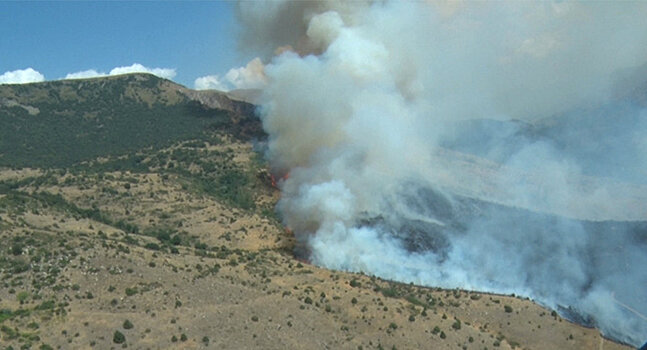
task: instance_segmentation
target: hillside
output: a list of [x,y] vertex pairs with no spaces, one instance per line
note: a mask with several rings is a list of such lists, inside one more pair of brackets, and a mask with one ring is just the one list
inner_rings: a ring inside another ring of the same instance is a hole
[[[235,128],[238,124],[232,122],[235,117],[249,114],[250,105],[229,99],[222,94],[212,93],[210,106],[219,108],[207,108],[193,98],[204,96],[193,94],[189,90],[174,83],[151,75],[133,74],[99,79],[57,81],[24,85],[0,85],[0,166],[41,167],[63,167],[101,156],[122,154],[145,148],[159,149],[180,140],[191,139],[207,140],[208,130],[219,130],[225,128]],[[230,130],[239,135],[242,130]],[[259,133],[260,129],[245,132]]]
[[326,270],[293,258],[294,238],[282,226],[273,208],[280,195],[273,185],[262,157],[254,151],[253,141],[263,138],[259,121],[252,115],[253,107],[213,91],[196,92],[155,76],[136,74],[97,79],[50,82],[24,85],[0,85],[0,238],[4,243],[0,248],[0,336],[3,349],[112,349],[121,348],[144,349],[250,349],[629,349],[600,336],[598,330],[581,327],[530,301],[521,298],[458,290],[444,290],[396,283],[369,276]]

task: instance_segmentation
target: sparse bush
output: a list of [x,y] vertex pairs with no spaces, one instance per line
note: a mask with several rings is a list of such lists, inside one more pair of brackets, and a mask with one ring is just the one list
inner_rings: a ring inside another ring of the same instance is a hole
[[124,321],[123,326],[124,329],[132,329],[134,326],[131,321],[129,321],[128,319]]
[[113,338],[113,342],[117,344],[121,344],[125,342],[126,338],[125,338],[124,334],[123,334],[117,330],[114,333]]
[[394,288],[385,288],[380,290],[385,297],[390,297],[394,298],[399,296],[398,291]]
[[454,323],[452,324],[452,328],[456,330],[462,329],[461,328],[461,321],[457,319],[456,319]]
[[160,250],[160,246],[159,245],[155,243],[150,242],[146,244],[145,245],[144,247],[148,249],[157,251]]
[[23,248],[21,244],[19,243],[14,243],[11,248],[11,253],[15,256],[21,255],[22,253]]
[[25,291],[21,291],[23,292],[19,292],[16,296],[17,301],[18,301],[22,304],[30,297],[30,293]]

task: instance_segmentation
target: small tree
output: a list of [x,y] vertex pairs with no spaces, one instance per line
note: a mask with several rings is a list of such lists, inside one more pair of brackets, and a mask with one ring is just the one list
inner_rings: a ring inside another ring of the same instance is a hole
[[123,328],[126,329],[131,329],[135,326],[130,322],[132,321],[126,320],[125,320],[123,324]]
[[125,340],[125,335],[118,331],[115,331],[113,337],[113,342],[117,344],[121,344],[125,342],[126,338]]

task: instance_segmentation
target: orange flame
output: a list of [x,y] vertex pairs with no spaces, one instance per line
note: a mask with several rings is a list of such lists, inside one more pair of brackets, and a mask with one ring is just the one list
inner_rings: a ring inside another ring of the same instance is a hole
[[290,174],[289,175],[289,172],[285,174],[277,180],[277,179],[274,174],[270,174],[271,180],[271,185],[276,188],[278,188],[278,184],[280,181],[284,181],[288,179]]

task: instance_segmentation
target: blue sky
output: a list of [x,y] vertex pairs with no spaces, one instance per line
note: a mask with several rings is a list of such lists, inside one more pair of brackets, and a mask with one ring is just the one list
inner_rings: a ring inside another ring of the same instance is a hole
[[62,1],[40,2],[0,2],[0,73],[25,69],[30,67],[44,75],[46,80],[60,79],[71,73],[90,70],[107,73],[116,67],[130,66],[136,63],[152,68],[171,68],[177,70],[173,80],[192,88],[196,78],[209,75],[222,75],[231,68],[243,66],[254,56],[242,56],[237,49],[237,34],[238,26],[234,13],[235,3],[211,1],[144,1],[130,2],[112,1],[100,2]]

